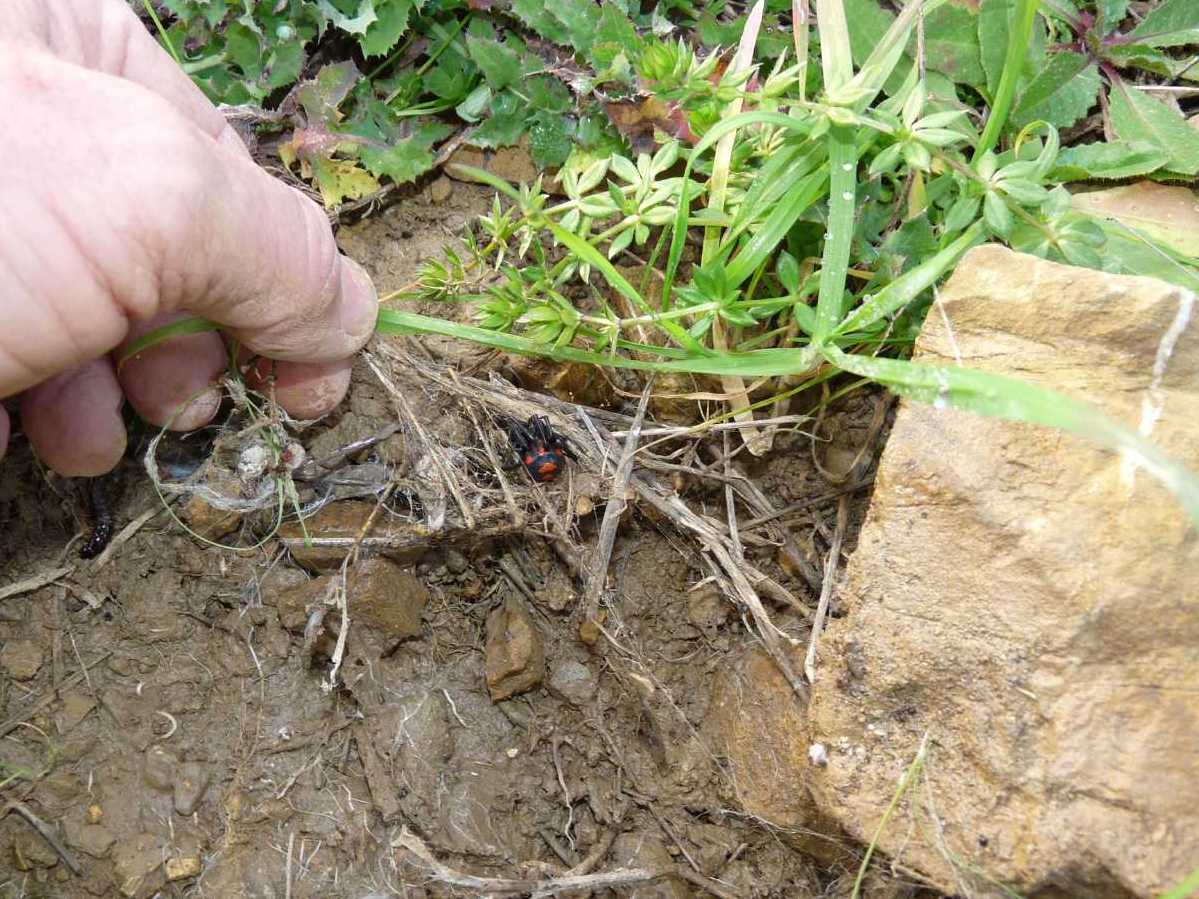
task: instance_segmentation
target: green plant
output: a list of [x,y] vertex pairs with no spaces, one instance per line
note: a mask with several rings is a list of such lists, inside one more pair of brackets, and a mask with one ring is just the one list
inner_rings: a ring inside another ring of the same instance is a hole
[[[481,171],[469,172],[513,201],[484,218],[456,289],[447,285],[447,270],[434,266],[415,294],[477,300],[480,328],[390,309],[381,312],[380,330],[433,332],[470,339],[509,351],[619,367],[737,377],[823,377],[828,366],[879,382],[913,398],[1072,430],[1135,455],[1177,492],[1193,518],[1199,521],[1199,483],[1135,434],[1081,403],[983,372],[916,364],[884,354],[910,344],[933,286],[968,248],[990,237],[1043,257],[1111,270],[1154,274],[1196,288],[1199,277],[1169,251],[1131,252],[1139,237],[1117,242],[1110,229],[1075,210],[1066,191],[1051,178],[1060,150],[1057,129],[1047,122],[1031,122],[1000,150],[1004,105],[1015,93],[1016,78],[999,73],[997,103],[981,136],[960,102],[932,91],[920,66],[905,63],[920,6],[911,2],[854,71],[851,33],[840,0],[818,1],[822,96],[809,102],[799,90],[800,66],[786,66],[782,59],[753,91],[734,74],[726,87],[753,110],[719,119],[690,150],[669,142],[651,156],[571,157],[561,175],[567,200],[554,203],[538,183],[516,189]],[[648,256],[647,272],[660,266],[660,298],[634,285],[610,262],[631,247]],[[1020,28],[1005,55],[1007,72],[1024,70]],[[688,233],[704,228],[701,258],[683,264]],[[1034,0],[1018,0],[1012,13],[1029,29],[1036,9]],[[930,16],[944,5],[934,0],[922,6]],[[489,284],[493,267],[502,278]]]

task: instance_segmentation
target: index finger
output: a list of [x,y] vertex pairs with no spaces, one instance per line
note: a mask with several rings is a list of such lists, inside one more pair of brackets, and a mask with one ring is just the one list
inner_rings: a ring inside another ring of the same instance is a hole
[[5,13],[6,22],[0,26],[3,31],[22,33],[58,58],[86,68],[130,80],[161,96],[207,135],[228,146],[247,152],[244,145],[222,115],[159,44],[153,39],[127,4],[121,0],[16,0]]

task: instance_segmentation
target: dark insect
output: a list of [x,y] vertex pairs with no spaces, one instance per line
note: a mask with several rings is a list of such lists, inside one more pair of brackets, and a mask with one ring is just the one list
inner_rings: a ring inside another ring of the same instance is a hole
[[106,548],[114,533],[114,517],[112,509],[112,475],[105,475],[90,479],[89,487],[92,509],[93,529],[80,548],[80,556],[85,559],[95,558]]
[[525,423],[509,419],[504,427],[521,463],[536,483],[552,482],[564,467],[566,457],[577,461],[577,457],[570,447],[568,439],[553,432],[547,416],[532,416]]

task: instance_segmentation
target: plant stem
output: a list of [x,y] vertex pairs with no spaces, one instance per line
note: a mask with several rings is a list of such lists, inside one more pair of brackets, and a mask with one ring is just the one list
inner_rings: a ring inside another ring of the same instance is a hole
[[1010,33],[1004,66],[994,102],[991,108],[983,134],[976,148],[972,161],[977,162],[983,154],[995,147],[1006,123],[1014,98],[1019,77],[1022,72],[1028,49],[1039,0],[1017,0],[1015,15],[1016,24]]

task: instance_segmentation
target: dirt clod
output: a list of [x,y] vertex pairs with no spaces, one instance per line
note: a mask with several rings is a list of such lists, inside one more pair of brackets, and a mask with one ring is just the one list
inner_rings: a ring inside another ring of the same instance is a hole
[[597,687],[596,678],[587,666],[574,660],[564,660],[554,665],[549,680],[549,687],[555,694],[577,706],[584,706],[594,695]]
[[15,680],[24,681],[33,678],[39,671],[45,657],[40,646],[32,640],[17,639],[8,641],[0,651],[0,666]]
[[144,757],[143,776],[146,783],[155,789],[165,792],[173,791],[179,767],[179,758],[161,746],[155,745],[147,749]]
[[208,766],[197,762],[187,762],[179,766],[174,785],[174,806],[177,813],[184,816],[189,816],[194,812],[210,782],[211,774]]
[[486,665],[486,680],[493,701],[498,702],[529,690],[540,683],[544,675],[545,662],[543,640],[525,607],[516,600],[510,600],[490,614],[487,620]]
[[113,858],[118,887],[122,895],[131,899],[148,899],[161,889],[166,878],[162,862],[162,848],[157,838],[152,834],[143,832],[126,839],[122,839],[113,853]]

